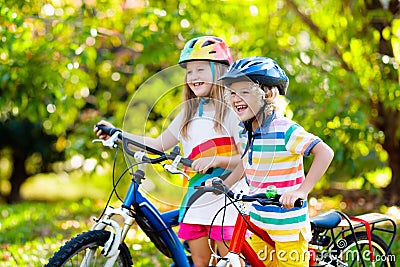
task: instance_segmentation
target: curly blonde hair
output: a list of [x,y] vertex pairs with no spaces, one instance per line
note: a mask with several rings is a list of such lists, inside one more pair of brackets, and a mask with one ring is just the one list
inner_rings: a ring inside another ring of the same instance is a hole
[[264,93],[264,99],[267,104],[266,109],[265,107],[266,113],[267,115],[271,115],[274,110],[279,110],[279,105],[277,104],[277,100],[280,94],[279,95],[279,91],[278,87],[274,86],[272,87],[266,86],[261,86],[259,87]]

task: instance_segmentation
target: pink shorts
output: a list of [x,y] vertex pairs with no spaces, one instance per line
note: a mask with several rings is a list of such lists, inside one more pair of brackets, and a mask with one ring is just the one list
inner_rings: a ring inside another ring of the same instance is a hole
[[[196,239],[204,236],[208,236],[210,231],[210,226],[208,225],[188,224],[184,223],[180,223],[179,226],[178,237],[187,240]],[[228,241],[232,239],[232,235],[234,230],[234,226],[212,226],[211,229],[210,238],[217,241]],[[221,237],[223,232],[223,238]]]

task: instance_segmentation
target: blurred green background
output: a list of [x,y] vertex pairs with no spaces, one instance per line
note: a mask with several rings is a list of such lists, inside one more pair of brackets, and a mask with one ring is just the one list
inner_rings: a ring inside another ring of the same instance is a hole
[[[0,247],[0,266],[41,266],[66,239],[90,227],[90,216],[99,215],[112,187],[111,172],[113,153],[90,141],[95,138],[92,126],[102,118],[125,130],[157,136],[170,120],[169,114],[182,99],[179,90],[172,92],[156,106],[145,97],[132,98],[145,81],[162,70],[175,65],[186,41],[199,35],[214,35],[225,39],[230,46],[235,59],[254,55],[272,57],[285,70],[290,79],[286,115],[320,137],[334,149],[335,157],[331,167],[312,193],[311,215],[334,207],[351,214],[381,212],[399,221],[400,163],[400,8],[397,0],[313,1],[306,0],[240,1],[232,0],[220,1],[70,0],[50,0],[10,1],[0,0]],[[147,185],[152,195],[162,200],[156,203],[162,209],[172,208],[180,201],[175,186],[165,186],[158,181],[171,181],[179,185],[179,177],[166,176],[160,169],[148,167],[150,180]],[[154,251],[146,238],[133,234],[130,238],[134,252],[140,243],[144,252]],[[138,129],[125,128],[123,123],[128,108]],[[157,98],[165,85],[161,83],[146,91],[149,98]],[[158,265],[157,256],[143,257],[143,266]],[[122,195],[130,177],[124,179],[119,189]],[[122,158],[118,163],[119,171],[126,165]],[[399,247],[393,249],[399,255]],[[306,169],[311,160],[306,160]]]

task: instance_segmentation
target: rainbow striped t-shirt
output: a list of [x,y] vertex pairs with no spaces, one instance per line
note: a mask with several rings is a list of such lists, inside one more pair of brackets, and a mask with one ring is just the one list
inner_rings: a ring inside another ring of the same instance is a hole
[[[183,148],[184,156],[190,159],[195,160],[201,157],[232,156],[238,154],[236,144],[239,143],[238,134],[240,130],[239,121],[232,112],[227,115],[223,124],[224,128],[222,133],[216,132],[214,128],[214,112],[204,111],[203,115],[194,117],[189,126],[187,139],[182,138],[180,132],[184,115],[181,111],[178,115],[171,123],[168,129],[181,143]],[[200,185],[208,179],[221,176],[226,170],[219,168],[215,168],[212,174],[198,174],[187,167],[186,174],[190,177],[189,181],[184,178],[183,185],[183,189],[186,190],[180,209],[179,221],[185,223],[207,225],[215,225],[234,226],[236,221],[237,212],[233,205],[228,205],[223,212],[223,209],[228,203],[223,195],[217,195],[194,189],[194,186]],[[244,180],[235,185],[233,190],[237,192],[248,192],[248,187]]]
[[[272,185],[277,187],[278,194],[297,189],[305,179],[303,164],[303,156],[309,156],[311,150],[317,143],[321,141],[318,137],[307,132],[301,126],[287,118],[273,113],[264,121],[263,125],[253,132],[253,137],[243,161],[246,172],[247,181],[250,186],[250,194],[261,193],[265,192],[267,186]],[[262,206],[254,203],[250,210],[250,215],[251,219],[254,223],[268,232],[272,239],[279,242],[292,241],[297,241],[301,232],[305,239],[309,240],[311,232],[308,215],[307,201],[304,201],[303,207],[289,209],[273,206]],[[247,143],[247,132],[241,135],[243,151]]]

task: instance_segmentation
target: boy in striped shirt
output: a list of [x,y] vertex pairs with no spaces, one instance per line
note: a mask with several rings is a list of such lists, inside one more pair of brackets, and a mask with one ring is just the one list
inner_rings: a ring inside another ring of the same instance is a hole
[[[279,95],[285,95],[289,81],[283,70],[272,59],[259,57],[253,57],[237,60],[220,79],[225,81],[228,87],[227,98],[241,121],[241,125],[244,129],[239,135],[242,141],[242,157],[247,181],[250,186],[250,194],[266,192],[266,187],[270,185],[276,186],[283,208],[274,206],[262,206],[255,203],[251,206],[250,215],[252,222],[266,230],[275,242],[275,249],[266,246],[264,242],[256,236],[252,236],[252,246],[259,256],[263,255],[266,266],[308,266],[307,243],[311,237],[311,232],[308,214],[307,200],[301,208],[294,208],[294,203],[298,198],[306,200],[309,193],[325,172],[333,158],[333,150],[318,137],[306,131],[303,127],[282,115],[278,110],[277,99]],[[224,182],[227,186],[231,186],[241,177],[243,169],[239,166]],[[311,154],[315,155],[307,175],[304,174],[303,157]]]

